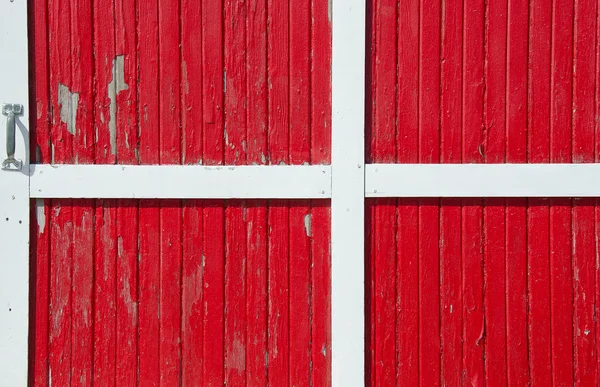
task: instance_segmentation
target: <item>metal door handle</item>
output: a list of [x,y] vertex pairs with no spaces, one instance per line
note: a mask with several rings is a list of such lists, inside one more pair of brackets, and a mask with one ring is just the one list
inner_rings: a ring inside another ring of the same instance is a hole
[[17,104],[4,104],[2,107],[2,115],[7,116],[6,133],[6,148],[7,158],[2,163],[2,170],[20,170],[22,165],[20,160],[15,160],[15,154],[16,142],[15,138],[16,132],[16,116],[23,114],[23,105]]

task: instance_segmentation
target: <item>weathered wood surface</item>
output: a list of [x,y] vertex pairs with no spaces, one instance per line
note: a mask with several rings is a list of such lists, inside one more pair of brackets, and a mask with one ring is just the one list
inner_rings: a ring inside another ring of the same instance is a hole
[[[374,386],[434,385],[595,385],[598,377],[598,345],[600,341],[595,314],[598,301],[598,202],[594,199],[484,199],[400,200],[381,199],[368,201],[368,301],[367,383]],[[598,98],[600,88],[598,3],[593,1],[533,0],[466,1],[369,0],[368,84],[372,85],[367,102],[367,151],[369,163],[585,163],[599,161]]]
[[[31,384],[37,386],[97,385],[186,385],[330,385],[330,204],[326,201],[37,200],[32,229]],[[330,160],[331,26],[327,2],[288,0],[214,1],[114,0],[106,1],[32,0],[30,8],[33,120],[32,162],[67,164],[173,164],[234,165],[327,164]]]

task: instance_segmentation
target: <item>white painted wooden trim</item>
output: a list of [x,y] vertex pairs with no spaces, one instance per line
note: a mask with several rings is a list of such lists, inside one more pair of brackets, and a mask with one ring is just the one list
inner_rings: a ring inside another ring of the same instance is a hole
[[372,164],[367,166],[366,185],[366,197],[600,197],[600,164],[398,164]]
[[364,184],[365,174],[364,169],[365,39],[366,2],[362,0],[333,0],[332,101],[332,235],[332,386],[348,387],[364,385],[365,328],[364,321]]
[[211,199],[246,199],[261,198],[284,199],[311,198],[331,198],[331,167],[323,165],[307,166],[221,166],[217,167],[199,166],[157,166],[81,165],[31,165],[30,171],[31,179],[31,198],[91,198],[184,199],[202,198]]
[[[27,386],[28,356],[29,280],[29,185],[27,157],[29,153],[29,110],[27,19],[27,1],[0,1],[0,75],[0,104],[23,104],[23,113],[16,118],[15,143],[15,159],[20,160],[24,163],[20,171],[10,171],[0,170],[0,386]],[[7,158],[6,136],[7,118],[0,113],[0,162]]]

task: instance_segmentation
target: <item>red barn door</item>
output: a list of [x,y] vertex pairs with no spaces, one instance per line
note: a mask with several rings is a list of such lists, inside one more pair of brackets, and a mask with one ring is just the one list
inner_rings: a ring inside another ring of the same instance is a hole
[[[596,316],[598,297],[598,203],[596,199],[494,198],[391,199],[368,200],[367,209],[368,303],[367,380],[371,386],[500,385],[595,385],[598,379],[598,345],[600,333]],[[593,163],[599,160],[598,108],[599,74],[598,6],[596,1],[505,0],[423,1],[369,0],[368,44],[367,149],[367,163]]]
[[[30,377],[33,386],[97,385],[142,386],[297,385],[330,385],[331,361],[330,314],[330,212],[328,200],[226,200],[39,199],[32,204],[31,256]],[[114,0],[106,1],[32,0],[29,7],[32,98],[32,164],[196,165],[280,165],[329,164],[331,144],[331,29],[327,1],[212,1]]]

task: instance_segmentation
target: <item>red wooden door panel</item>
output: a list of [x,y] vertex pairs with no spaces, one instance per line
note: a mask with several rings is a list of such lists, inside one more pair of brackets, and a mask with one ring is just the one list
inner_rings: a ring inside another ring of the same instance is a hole
[[[598,377],[598,335],[595,317],[598,283],[598,202],[593,199],[386,199],[367,202],[367,254],[368,282],[367,383],[374,386],[407,385],[594,385]],[[367,99],[367,156],[370,163],[586,163],[598,161],[598,35],[597,4],[593,1],[530,0],[466,1],[369,0],[367,76],[371,85]]]
[[[192,385],[329,385],[331,369],[330,312],[330,213],[328,201],[92,200],[40,200],[33,204],[30,378],[33,385]],[[123,0],[100,1],[32,0],[30,4],[31,77],[34,106],[32,150],[36,163],[81,164],[326,164],[330,162],[331,28],[327,1],[145,1]]]

